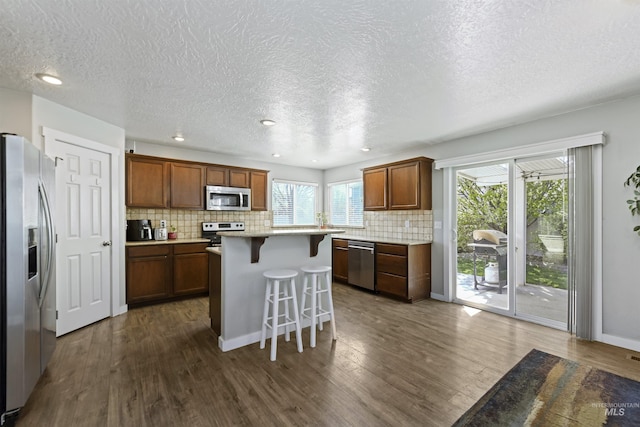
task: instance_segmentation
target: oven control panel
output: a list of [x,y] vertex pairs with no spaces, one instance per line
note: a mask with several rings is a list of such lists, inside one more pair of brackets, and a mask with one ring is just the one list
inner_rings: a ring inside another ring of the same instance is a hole
[[245,231],[245,226],[244,222],[202,222],[202,232],[219,231]]

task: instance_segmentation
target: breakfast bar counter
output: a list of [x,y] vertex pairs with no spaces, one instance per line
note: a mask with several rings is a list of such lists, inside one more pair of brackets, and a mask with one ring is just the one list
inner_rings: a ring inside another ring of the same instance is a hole
[[[273,269],[291,269],[298,270],[304,266],[314,266],[331,265],[331,237],[326,235],[342,233],[344,230],[311,228],[309,229],[285,229],[281,230],[218,232],[222,239],[222,249],[217,253],[210,251],[210,257],[219,257],[220,281],[219,296],[210,294],[211,302],[218,306],[212,308],[212,326],[216,323],[214,313],[219,305],[219,330],[218,345],[224,352],[254,343],[259,342],[264,301],[265,285],[264,272]],[[299,295],[302,289],[301,275],[295,284]],[[212,271],[211,275],[217,275],[218,271]]]

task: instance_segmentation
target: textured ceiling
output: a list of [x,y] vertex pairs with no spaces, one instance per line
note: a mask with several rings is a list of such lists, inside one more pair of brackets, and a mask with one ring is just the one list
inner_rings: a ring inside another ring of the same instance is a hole
[[[410,0],[398,1],[298,0],[246,1],[174,0],[2,0],[0,20],[0,86],[27,91],[124,128],[128,139],[174,144],[170,137],[180,131],[186,138],[184,146],[248,158],[324,169],[559,113],[640,92],[640,3],[636,0],[578,0],[486,1]],[[65,81],[62,87],[49,87],[33,78],[38,71],[58,75]],[[258,123],[263,118],[275,119],[277,126],[265,127]],[[371,153],[360,152],[361,146],[371,146]]]

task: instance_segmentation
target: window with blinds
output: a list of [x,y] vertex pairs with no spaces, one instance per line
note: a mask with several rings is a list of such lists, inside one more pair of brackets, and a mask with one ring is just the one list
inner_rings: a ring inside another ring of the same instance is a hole
[[330,223],[335,226],[363,226],[363,185],[361,180],[353,181],[329,184],[329,199]]
[[315,225],[315,217],[317,205],[317,192],[318,184],[314,183],[303,183],[277,180],[273,180],[272,187],[272,199],[273,221],[273,226],[300,225]]

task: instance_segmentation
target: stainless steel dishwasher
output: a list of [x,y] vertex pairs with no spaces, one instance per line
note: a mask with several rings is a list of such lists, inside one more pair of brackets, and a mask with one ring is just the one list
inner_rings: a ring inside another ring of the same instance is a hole
[[369,242],[349,240],[348,243],[348,283],[354,285],[375,291],[375,243]]

